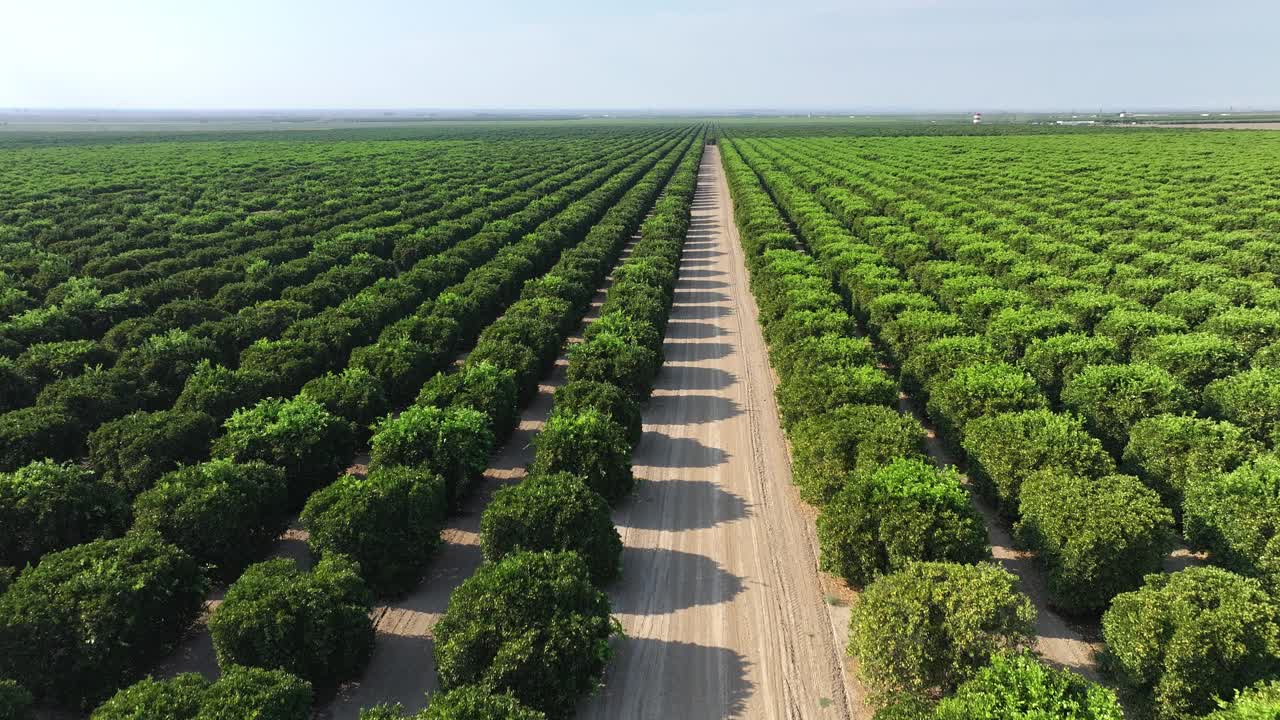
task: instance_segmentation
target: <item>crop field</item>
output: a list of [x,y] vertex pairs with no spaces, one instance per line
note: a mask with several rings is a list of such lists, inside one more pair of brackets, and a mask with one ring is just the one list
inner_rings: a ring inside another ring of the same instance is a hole
[[[821,508],[816,523],[821,568],[862,592],[849,625],[848,647],[871,702],[893,717],[1015,717],[1019,694],[1048,684],[1061,694],[1052,717],[1119,717],[1119,707],[1074,676],[1052,677],[1019,649],[1032,646],[1047,662],[1118,688],[1134,717],[1199,718],[1277,672],[1277,537],[1280,425],[1280,181],[1266,170],[1280,152],[1280,138],[1266,134],[1102,134],[967,138],[732,137],[720,140],[772,360],[780,378],[776,401],[792,448],[794,480],[803,499]],[[1241,700],[1237,712],[1274,706],[1274,683]]]
[[1280,717],[1280,154],[1280,133],[945,123],[676,119],[409,123],[355,129],[27,132],[0,134],[0,719],[469,720],[583,718],[855,718],[871,720],[1227,720]]

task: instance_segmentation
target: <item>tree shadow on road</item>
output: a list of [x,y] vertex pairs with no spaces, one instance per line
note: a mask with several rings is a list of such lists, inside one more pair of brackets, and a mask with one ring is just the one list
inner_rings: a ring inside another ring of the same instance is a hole
[[626,547],[622,554],[623,578],[617,585],[608,589],[614,613],[642,615],[661,615],[700,606],[716,605],[731,601],[745,589],[742,578],[727,571],[715,560],[704,555],[663,548],[638,548]]
[[665,360],[669,362],[692,362],[721,359],[733,354],[734,350],[733,346],[727,343],[703,342],[669,342],[664,343],[663,352]]
[[713,323],[674,319],[667,324],[666,340],[669,342],[673,340],[693,340],[717,337],[729,334],[726,330]]
[[[699,424],[726,420],[741,415],[743,411],[736,401],[725,398],[709,395],[659,395],[651,398],[645,413],[645,421],[662,425],[673,424]],[[662,448],[652,448],[663,455]]]
[[729,387],[737,382],[736,375],[719,368],[678,366],[667,366],[658,376],[654,386],[654,390],[719,390]]
[[[641,482],[637,490],[616,509],[615,524],[623,528],[670,531],[675,532],[705,529],[747,518],[751,515],[751,508],[742,497],[725,490],[718,484],[710,481],[672,480],[658,480]],[[704,515],[702,511],[708,508],[710,512]]]
[[[721,270],[715,270],[700,268],[682,268],[679,273],[680,277],[680,282],[684,282],[684,278],[689,277],[721,277],[728,274]],[[705,261],[693,261],[699,264],[706,264]]]
[[744,656],[730,649],[683,642],[640,638],[621,638],[614,642],[616,655],[606,674],[603,687],[598,695],[583,699],[575,717],[606,719],[642,716],[619,714],[636,712],[642,709],[646,718],[696,718],[709,720],[742,717],[754,688],[747,675],[750,664]]
[[728,296],[723,293],[715,291],[708,291],[677,289],[673,294],[673,304],[677,306],[698,305],[703,305],[715,303],[725,302],[729,300]]
[[711,468],[727,462],[730,455],[722,449],[705,445],[693,438],[678,438],[654,431],[646,431],[640,443],[649,445],[644,451],[644,462],[636,462],[636,466],[692,468]]
[[686,279],[682,278],[679,282],[679,289],[716,289],[729,287],[728,283],[722,281],[716,280]]

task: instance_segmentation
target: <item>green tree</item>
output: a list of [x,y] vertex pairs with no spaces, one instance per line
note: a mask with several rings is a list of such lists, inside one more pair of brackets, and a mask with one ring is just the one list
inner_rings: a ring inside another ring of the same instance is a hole
[[823,569],[838,575],[851,585],[861,587],[882,573],[898,571],[913,561],[979,562],[990,557],[985,526],[954,469],[938,469],[924,459],[901,459],[872,472],[853,473],[844,487],[822,510],[816,522]]
[[867,586],[851,615],[849,653],[858,659],[860,675],[881,703],[898,693],[928,694],[939,691],[949,691],[976,674],[996,651],[1018,649],[1032,642],[1035,611],[1029,599],[1016,590],[1017,577],[991,564],[968,565],[932,562],[913,563],[897,573],[882,576]]
[[596,687],[611,653],[609,638],[621,630],[611,616],[608,598],[591,583],[586,564],[573,552],[512,554],[495,563],[487,563],[453,592],[445,615],[435,627],[435,658],[442,688],[452,690],[465,685],[482,684],[510,693],[524,704],[556,718],[569,717],[578,698]]
[[301,524],[309,532],[308,545],[313,554],[321,557],[334,553],[348,556],[358,562],[363,576],[375,594],[392,597],[410,590],[422,576],[440,542],[440,534],[447,508],[446,488],[442,477],[425,469],[400,466],[380,466],[372,470],[366,479],[347,474],[334,483],[312,494],[301,515]]
[[370,618],[371,596],[359,574],[359,566],[344,556],[333,554],[323,557],[310,572],[301,571],[292,559],[276,559],[252,565],[228,589],[224,600],[208,622],[219,666],[238,665],[285,670],[321,689],[331,689],[341,681],[355,677],[366,665],[372,653],[374,632]]
[[1101,622],[1107,646],[1107,663],[1123,683],[1150,697],[1156,720],[1190,720],[1214,709],[1214,697],[1226,697],[1280,670],[1280,609],[1258,582],[1216,567],[1194,567],[1171,574],[1158,573],[1147,576],[1143,588],[1116,596]]

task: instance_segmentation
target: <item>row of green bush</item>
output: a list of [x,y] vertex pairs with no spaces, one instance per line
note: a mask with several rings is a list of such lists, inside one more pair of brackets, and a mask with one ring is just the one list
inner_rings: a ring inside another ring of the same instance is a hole
[[[320,482],[325,482],[345,463],[353,442],[345,425],[324,419],[315,404],[269,400],[236,418],[228,419],[226,433],[217,443],[217,454],[261,459],[289,469],[290,498],[297,507]],[[106,424],[91,436],[91,461],[105,484],[119,486],[130,499],[150,487],[164,474],[181,463],[197,462],[208,456],[210,442],[217,432],[217,423],[209,414],[186,408],[180,401],[176,409],[152,413],[137,413]],[[19,566],[47,551],[72,544],[56,537],[41,538],[40,526],[49,527],[59,515],[79,515],[83,522],[64,528],[60,532],[79,532],[85,539],[125,522],[126,518],[90,517],[97,510],[69,507],[60,510],[49,485],[22,484],[23,503],[16,502],[12,528],[20,541],[15,544],[14,557],[0,558],[0,563]],[[367,422],[389,409],[380,381],[361,366],[353,366],[338,375],[326,374],[304,385],[302,394],[317,401],[333,414],[356,423],[354,442],[362,445],[368,438]],[[196,379],[207,370],[224,387],[228,377],[243,378],[248,372],[204,366]],[[244,402],[249,409],[260,390],[235,394],[218,417],[231,414],[235,403]],[[83,504],[113,493],[110,487],[95,487],[95,491],[78,499]],[[264,370],[254,375],[268,377]]]
[[[1085,359],[1075,371],[1047,373],[1057,383],[1066,378],[1061,400],[1087,420],[1048,411],[1038,387],[1005,361],[1013,359],[996,320],[965,315],[964,302],[973,310],[983,276],[946,265],[911,264],[915,277],[903,277],[877,246],[858,246],[841,224],[829,225],[818,250],[849,280],[849,295],[902,368],[903,380],[929,396],[929,409],[960,438],[975,478],[1018,518],[1021,538],[1041,553],[1057,603],[1076,610],[1111,607],[1104,619],[1109,655],[1125,683],[1150,692],[1160,717],[1189,718],[1212,709],[1214,697],[1225,697],[1274,671],[1277,657],[1275,605],[1256,582],[1215,569],[1142,577],[1144,568],[1158,572],[1172,519],[1156,494],[1133,477],[1115,474],[1115,461],[1089,431],[1109,440],[1112,451],[1130,444],[1126,461],[1155,463],[1167,473],[1187,471],[1165,448],[1195,446],[1188,458],[1215,470],[1232,467],[1248,455],[1230,424],[1167,415],[1183,386],[1167,370],[1153,365],[1090,365]],[[823,208],[862,208],[848,223],[876,239],[896,238],[884,252],[906,256],[904,234],[884,235],[891,223],[857,201],[829,202]],[[1119,621],[1124,603],[1145,603],[1144,616],[1165,613],[1168,625],[1152,627]],[[778,155],[769,160],[752,157],[776,196],[790,192],[805,196],[789,179],[769,171]],[[1259,513],[1246,513],[1233,527],[1237,537],[1259,537]],[[1212,625],[1219,636],[1217,643],[1187,644],[1177,636]],[[1236,608],[1237,596],[1262,605],[1249,619],[1234,611],[1215,613],[1220,604]],[[1062,347],[1069,352],[1094,352],[1086,335]],[[812,177],[812,165],[786,167],[794,178]],[[1160,591],[1169,576],[1185,587],[1178,594]],[[955,290],[956,295],[918,291],[917,284]],[[1200,598],[1202,605],[1179,608],[1182,594]],[[811,201],[782,199],[783,206],[814,208]],[[1248,473],[1257,484],[1267,471],[1252,465]],[[1061,336],[1025,342],[1032,350]],[[813,190],[831,199],[835,194],[829,184]],[[872,653],[885,638],[877,638],[864,649]],[[1243,496],[1225,492],[1238,508]],[[924,243],[917,261],[933,251]],[[1235,442],[1215,443],[1215,434]],[[1134,433],[1146,439],[1135,447]]]
[[[1192,546],[1211,551],[1214,561],[1275,586],[1276,571],[1267,547],[1269,536],[1250,508],[1274,508],[1275,493],[1265,491],[1266,484],[1227,481],[1224,476],[1272,445],[1270,436],[1280,405],[1280,396],[1267,349],[1275,344],[1280,313],[1266,307],[1234,307],[1222,297],[1203,312],[1188,314],[1196,330],[1190,333],[1175,309],[1202,305],[1208,290],[1197,288],[1152,298],[1150,311],[1133,302],[1117,304],[1095,291],[1078,290],[1058,299],[1059,310],[1029,306],[998,311],[980,336],[966,335],[967,323],[956,324],[907,358],[902,374],[909,377],[913,368],[945,369],[981,361],[996,362],[1001,329],[1020,318],[1050,320],[1049,327],[1024,326],[1025,354],[1006,357],[1021,364],[1054,402],[1078,414],[1127,472],[1157,491],[1179,519],[1185,514],[1208,519],[1185,529]],[[996,264],[988,257],[991,243],[960,244],[932,235],[930,242],[953,249],[956,257],[974,262],[926,260],[911,267],[914,280],[942,292],[960,282],[987,288],[997,281],[984,273],[987,266],[1009,274],[997,277],[1003,286],[1024,287],[1040,302],[1026,278],[1046,278],[1048,272],[1016,274],[1017,263]],[[979,480],[987,460],[1012,451],[1007,439],[1015,421],[993,422],[973,444],[987,451],[975,464]],[[894,247],[928,247],[925,240],[904,232],[877,216],[866,219],[850,218],[850,224],[874,225],[873,236],[893,239]],[[916,305],[938,306],[930,295],[912,294],[912,279],[898,279],[896,295],[920,298]],[[1017,478],[997,493],[1009,513],[1018,511]],[[1045,445],[1048,436],[1025,437],[1025,448]],[[886,278],[861,264],[859,277]],[[1099,474],[1111,473],[1107,465],[1089,462]],[[1253,369],[1241,370],[1250,354],[1255,357]],[[832,196],[839,191],[826,184],[819,192]],[[1006,248],[996,254],[1007,259],[1017,255]],[[1264,477],[1257,468],[1239,472]],[[1065,315],[1072,326],[1051,319]],[[921,327],[918,315],[907,324]],[[1199,408],[1203,418],[1186,414]],[[965,441],[972,462],[976,453]],[[1098,453],[1076,445],[1078,452]],[[1199,486],[1189,499],[1187,489]],[[1116,363],[1132,357],[1130,365]]]
[[[657,134],[629,137],[613,146],[582,144],[575,148],[562,142],[540,147],[529,144],[507,157],[491,149],[450,148],[451,152],[421,155],[427,160],[402,192],[354,192],[337,182],[346,197],[325,200],[307,213],[297,210],[250,212],[244,220],[191,235],[187,218],[159,216],[143,233],[85,247],[81,241],[57,241],[57,256],[45,259],[45,269],[71,274],[78,267],[84,275],[67,277],[47,290],[40,308],[25,291],[38,291],[49,279],[25,283],[14,279],[44,272],[31,264],[48,250],[10,254],[0,272],[11,287],[6,297],[25,296],[25,302],[8,306],[33,311],[0,326],[0,355],[43,342],[58,344],[100,337],[107,348],[120,349],[135,345],[150,335],[193,326],[274,298],[314,304],[345,284],[360,266],[343,267],[362,252],[388,259],[407,243],[435,253],[476,230],[486,221],[502,217],[583,174],[581,164],[602,161],[654,140]],[[288,205],[291,188],[277,187],[275,197],[258,196],[260,204]],[[149,240],[173,243],[166,248],[136,246]],[[376,180],[387,185],[403,173],[390,173]],[[159,224],[170,220],[174,231],[167,233]],[[111,217],[94,217],[89,222],[110,223]],[[339,172],[351,166],[336,162]]]
[[[93,370],[46,386],[33,406],[0,415],[0,468],[13,469],[37,458],[72,459],[83,453],[92,432],[104,423],[136,410],[178,409],[205,412],[219,419],[266,396],[294,394],[311,378],[349,364],[369,370],[392,389],[409,379],[416,388],[457,350],[458,335],[466,330],[453,317],[484,312],[482,308],[467,305],[437,308],[438,295],[501,291],[479,283],[448,287],[475,267],[492,260],[514,262],[524,253],[507,247],[559,212],[565,229],[600,201],[583,205],[593,187],[599,195],[618,194],[679,140],[672,137],[655,150],[649,143],[604,164],[580,166],[570,173],[577,178],[563,187],[553,186],[509,209],[510,216],[494,216],[473,236],[459,231],[436,253],[391,279],[391,267],[354,276],[347,290],[327,305],[309,297],[315,305],[271,307],[254,315],[246,333],[227,334],[216,325],[238,322],[241,315],[145,339],[140,346],[125,353],[111,369]],[[406,340],[403,332],[417,321],[428,324],[430,344]],[[235,370],[223,370],[216,362],[237,362]],[[636,165],[636,156],[652,150]],[[218,341],[232,337],[230,346]]]
[[[448,507],[456,503],[486,466],[495,442],[495,420],[515,413],[511,406],[492,416],[487,414],[492,396],[473,407],[463,403],[417,404],[377,422],[370,440],[370,470],[367,478],[347,476],[312,493],[300,517],[311,550],[320,562],[311,572],[302,572],[287,559],[254,565],[229,588],[226,599],[209,622],[220,664],[235,663],[287,670],[325,692],[360,673],[373,650],[373,629],[368,615],[373,596],[398,595],[416,586],[429,563]],[[542,225],[536,234],[512,247],[526,254],[509,253],[507,262],[491,263],[468,275],[468,287],[518,287],[521,278],[540,271],[561,248],[569,247],[561,259],[609,253],[610,245],[600,239],[609,233],[622,234],[626,227],[587,232],[595,222],[622,213],[641,218],[645,204],[633,202],[672,169],[680,153],[672,154],[638,176],[607,183],[602,193],[590,195],[578,209]],[[539,317],[519,301],[488,328],[508,326],[508,317],[537,324],[539,330],[560,339],[569,332],[576,309],[565,303],[538,302]],[[485,396],[475,381],[497,379],[485,387],[504,387],[506,403],[517,403],[512,374],[472,352],[462,372],[471,400]],[[457,325],[470,328],[481,324],[478,318],[500,312],[506,301],[500,293],[486,302],[436,306],[455,314]],[[430,397],[441,385],[428,383],[421,394]],[[457,297],[480,295],[459,287]],[[314,592],[298,592],[309,585]],[[523,381],[536,384],[537,376]]]
[[[1015,589],[1016,578],[992,564],[983,524],[954,470],[937,468],[923,457],[924,431],[915,420],[891,407],[897,393],[876,405],[856,396],[823,405],[816,390],[811,396],[821,409],[786,428],[793,443],[795,478],[805,498],[821,506],[818,527],[822,567],[865,589],[851,619],[849,652],[858,657],[860,675],[872,691],[879,718],[974,717],[985,708],[994,711],[986,717],[1010,717],[991,705],[998,700],[1011,709],[1047,714],[1066,706],[1082,711],[1077,717],[1120,718],[1115,695],[1046,666],[1018,651],[1031,643],[1034,611],[1029,600]],[[858,368],[876,372],[875,356],[866,340],[854,337],[855,325],[826,274],[798,250],[785,219],[807,235],[821,232],[793,205],[785,218],[732,143],[725,150],[725,162],[771,357],[780,377],[780,407],[795,377],[803,383],[814,367],[833,367],[833,379]],[[791,325],[811,322],[821,297],[823,335],[790,332]],[[950,694],[935,710],[930,699]]]
[[[367,581],[378,581],[390,589],[416,580],[436,543],[448,489],[445,478],[427,468],[396,468],[394,430],[374,445],[378,467],[367,482],[350,478],[314,493],[350,461],[356,437],[351,423],[305,393],[290,400],[268,399],[231,415],[213,448],[215,457],[227,458],[176,472],[139,496],[136,522],[185,545],[181,552],[140,528],[124,540],[146,539],[189,560],[196,553],[228,579],[254,555],[253,539],[271,537],[282,514],[310,495],[313,500],[303,512],[322,562],[313,573],[304,573],[287,560],[253,565],[231,588],[209,624],[220,663],[285,668],[324,690],[359,670],[372,647]],[[98,700],[171,646],[178,633],[160,624],[143,634],[155,646],[149,651],[135,641],[131,656],[120,654],[129,644],[105,642],[96,650],[120,665],[120,675],[104,674],[100,684],[78,684],[71,693],[50,693],[50,683],[72,682],[79,672],[67,664],[87,651],[74,631],[62,641],[66,653],[48,653],[25,669],[12,668],[38,696],[63,698],[69,704]],[[472,439],[488,437],[487,418],[477,422],[455,409],[422,408],[437,412],[433,439],[449,452],[470,453],[482,468],[489,452],[487,443],[478,452]],[[19,576],[7,598],[23,590],[29,602],[48,603],[60,584],[29,569]],[[648,168],[643,164],[584,199],[597,217]],[[141,631],[126,613],[108,613],[101,621],[120,625],[122,641]],[[39,628],[0,612],[0,628],[14,628],[18,638]],[[555,253],[560,245],[534,238],[520,247],[531,255]],[[36,569],[51,569],[70,560],[78,548],[45,557]],[[571,213],[570,229],[589,224],[591,214]],[[536,264],[506,262],[510,272],[529,272]],[[344,553],[372,559],[365,579],[359,564]],[[434,461],[456,476],[456,466],[447,455]],[[196,599],[203,596],[203,576],[197,586],[181,588]],[[236,523],[227,523],[227,507],[237,505]],[[364,526],[347,524],[353,514],[368,518]],[[574,235],[560,232],[555,239],[571,245]],[[100,582],[104,579],[90,575],[67,580]],[[388,557],[378,551],[389,544],[397,551]],[[127,574],[136,570],[124,563],[117,570]],[[315,647],[295,647],[298,637]],[[394,421],[388,418],[378,428],[381,433]],[[311,583],[314,593],[295,592]],[[421,448],[404,445],[405,452],[418,453]],[[382,527],[389,517],[399,521]]]
[[[527,479],[496,492],[481,518],[480,542],[486,563],[452,594],[447,612],[435,630],[437,671],[446,694],[434,699],[426,715],[463,692],[477,693],[483,704],[475,700],[477,717],[568,717],[579,697],[595,689],[612,651],[608,641],[620,631],[600,586],[617,578],[623,545],[610,517],[610,505],[629,493],[632,482],[630,459],[639,428],[639,408],[659,367],[663,329],[669,309],[701,151],[700,141],[687,152],[649,218],[627,261],[617,267],[599,318],[590,325],[584,341],[570,350],[566,384],[556,391],[551,416],[535,439],[536,454]],[[584,309],[594,293],[573,290],[572,276],[541,281],[525,289],[536,298],[561,297],[567,288]],[[547,330],[535,327],[519,333],[515,327],[501,332],[506,345],[529,349],[530,362],[550,365],[535,352]],[[617,251],[638,225],[647,201],[630,222],[620,224]],[[627,352],[636,346],[652,356],[641,366],[628,361]],[[363,720],[396,716],[389,707],[364,712]],[[629,332],[627,343],[611,342],[615,328]],[[606,265],[582,277],[600,281]]]
[[857,335],[857,322],[844,308],[846,302],[819,261],[802,250],[790,227],[794,226],[805,238],[833,236],[812,221],[821,221],[821,214],[784,202],[785,217],[768,191],[779,192],[774,185],[762,185],[734,143],[722,148],[761,322],[779,382],[776,392],[785,430],[792,443],[794,481],[805,499],[821,507],[817,525],[821,566],[857,588],[920,561],[976,563],[991,557],[984,525],[954,469],[936,468],[924,455],[925,431],[915,419],[898,412],[896,383],[878,366],[870,341]]
[[[795,221],[803,233],[808,226],[823,227],[824,233],[807,232],[819,257],[841,264],[841,277],[852,303],[903,370],[904,384],[915,386],[927,399],[926,408],[949,445],[968,454],[973,479],[998,499],[1003,509],[1018,520],[1018,538],[1038,552],[1056,606],[1072,612],[1100,612],[1115,594],[1136,588],[1145,574],[1156,571],[1172,541],[1172,517],[1156,493],[1131,476],[1116,474],[1111,458],[1093,437],[1104,427],[1127,437],[1123,428],[1142,416],[1171,409],[1161,405],[1163,387],[1181,388],[1175,380],[1161,386],[1142,365],[1089,366],[1071,378],[1063,392],[1064,403],[1086,419],[1049,411],[1049,401],[1025,369],[1008,362],[1008,336],[991,331],[988,314],[965,316],[988,285],[967,284],[956,294],[922,292],[917,281],[871,246],[859,243],[847,227],[858,228],[874,238],[891,226],[878,215],[849,217],[841,221],[807,189],[787,174],[808,172],[810,182],[818,182],[816,172],[784,157],[763,152],[751,160],[784,207],[809,219]],[[965,273],[940,280],[941,289],[986,276]],[[1009,297],[989,292],[990,311]],[[1058,330],[1061,325],[1048,322],[1037,324],[1040,333]],[[987,468],[1009,469],[1003,477],[992,477]],[[1022,493],[1023,481],[1035,492]]]

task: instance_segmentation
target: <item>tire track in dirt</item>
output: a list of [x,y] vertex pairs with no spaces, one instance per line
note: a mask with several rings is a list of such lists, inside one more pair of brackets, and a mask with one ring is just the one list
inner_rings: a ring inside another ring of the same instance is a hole
[[711,145],[704,157],[665,346],[667,360],[644,414],[645,434],[633,457],[638,489],[613,515],[625,542],[623,579],[608,591],[628,637],[619,641],[601,693],[582,702],[579,718],[850,718],[861,702],[846,681],[839,633],[822,598],[813,521],[791,484],[789,460],[773,399],[774,384],[745,269],[718,149]]

